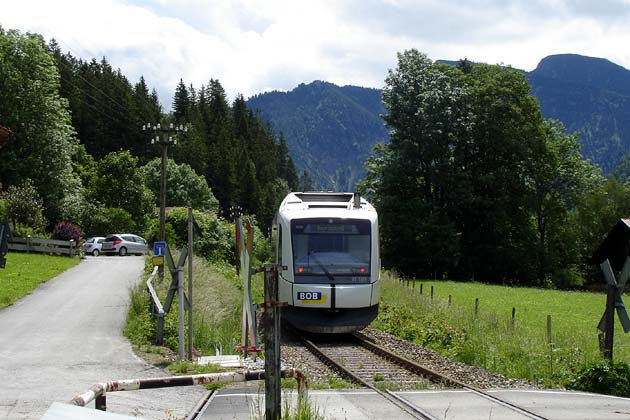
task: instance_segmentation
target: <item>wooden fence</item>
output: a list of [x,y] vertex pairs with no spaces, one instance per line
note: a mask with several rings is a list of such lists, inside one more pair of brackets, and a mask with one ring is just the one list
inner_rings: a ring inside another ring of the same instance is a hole
[[50,253],[74,256],[76,252],[76,244],[74,240],[67,241],[26,237],[27,238],[18,238],[14,237],[11,242],[8,243],[8,247],[9,251],[35,252],[44,253]]

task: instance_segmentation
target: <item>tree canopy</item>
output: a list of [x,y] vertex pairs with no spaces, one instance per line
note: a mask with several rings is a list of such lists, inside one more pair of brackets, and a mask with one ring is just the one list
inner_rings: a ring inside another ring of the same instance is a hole
[[398,67],[389,72],[383,92],[383,102],[387,112],[384,118],[391,135],[391,143],[379,145],[366,165],[368,175],[361,188],[373,197],[382,223],[383,256],[385,264],[407,274],[435,277],[445,275],[458,278],[500,282],[543,284],[553,278],[565,278],[566,271],[585,270],[586,254],[577,220],[578,208],[582,197],[602,182],[599,172],[581,157],[576,135],[569,135],[559,122],[543,120],[537,100],[531,96],[527,79],[518,71],[504,66],[474,65],[462,60],[457,68],[433,62],[415,49],[398,54]]
[[13,131],[12,137],[3,147],[0,162],[0,180],[4,188],[21,183],[30,178],[38,194],[43,200],[45,218],[51,223],[64,218],[73,218],[78,216],[83,193],[82,185],[73,174],[72,159],[77,150],[77,142],[66,100],[59,95],[59,71],[42,37],[35,34],[22,34],[15,30],[6,31],[0,28],[0,123]]
[[168,205],[187,205],[190,200],[197,208],[224,213],[232,206],[238,205],[265,225],[270,225],[276,207],[290,188],[297,188],[298,176],[282,135],[277,135],[259,115],[248,108],[241,94],[230,104],[219,80],[210,79],[207,85],[196,88],[181,81],[176,85],[172,112],[164,114],[155,91],[142,76],[133,86],[120,70],[113,69],[106,58],[84,61],[62,51],[54,40],[47,46],[41,36],[0,29],[0,124],[9,127],[14,134],[2,149],[0,164],[0,184],[4,190],[30,179],[38,197],[42,199],[43,212],[49,229],[61,220],[69,220],[91,231],[93,226],[107,226],[107,218],[116,219],[116,224],[141,229],[152,212],[160,190],[154,185],[156,165],[154,159],[160,156],[160,147],[151,144],[150,135],[142,130],[144,124],[185,124],[189,130],[176,136],[177,145],[169,148]]

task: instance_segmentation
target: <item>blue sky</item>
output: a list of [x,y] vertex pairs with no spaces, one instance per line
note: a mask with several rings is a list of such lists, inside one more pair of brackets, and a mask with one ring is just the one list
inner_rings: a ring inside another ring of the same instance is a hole
[[381,88],[388,70],[396,66],[396,53],[412,47],[424,52],[431,58],[456,60],[465,57],[473,61],[508,64],[525,70],[532,70],[542,58],[550,54],[573,53],[605,58],[630,69],[630,0],[534,0],[524,1],[478,0],[465,1],[445,0],[176,0],[38,0],[0,0],[0,23],[4,28],[41,33],[47,40],[55,38],[63,50],[87,60],[104,56],[134,84],[142,74],[151,87],[156,88],[165,107],[169,109],[173,92],[180,78],[196,87],[218,78],[232,99],[239,92],[247,97],[267,90],[290,90],[300,83],[323,79],[341,85],[348,84]]

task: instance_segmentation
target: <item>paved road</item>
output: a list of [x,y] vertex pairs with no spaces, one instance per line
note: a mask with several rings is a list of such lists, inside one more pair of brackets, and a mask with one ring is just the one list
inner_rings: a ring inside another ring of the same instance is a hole
[[[163,372],[139,359],[133,354],[130,343],[121,335],[126,317],[130,290],[139,282],[144,263],[143,257],[87,257],[75,267],[42,285],[32,294],[0,312],[0,418],[21,419],[39,419],[54,401],[66,402],[77,394],[86,391],[92,384],[111,380],[163,376]],[[204,393],[202,386],[155,390],[109,393],[107,397],[108,411],[148,418],[181,418],[196,404]]]
[[[546,390],[494,390],[489,393],[527,409],[543,418],[551,420],[626,420],[630,418],[630,399],[578,392]],[[437,418],[445,420],[526,420],[532,417],[509,409],[464,390],[429,390],[425,391],[406,391],[396,393]],[[335,390],[309,391],[309,400],[319,415],[326,419],[379,420],[409,420],[413,417],[384,400],[381,396],[370,390],[357,389],[353,390]],[[261,413],[264,418],[264,393],[251,388],[224,388],[214,395],[202,412],[200,418],[206,420],[246,420],[252,418],[251,413]],[[282,410],[285,414],[287,404],[295,407],[296,396],[294,391],[283,392]]]

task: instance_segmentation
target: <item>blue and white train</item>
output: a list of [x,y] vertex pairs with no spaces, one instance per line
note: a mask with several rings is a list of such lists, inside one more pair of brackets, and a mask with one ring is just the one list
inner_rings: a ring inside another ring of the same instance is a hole
[[287,195],[282,202],[274,220],[274,242],[276,263],[284,267],[279,274],[279,299],[288,303],[283,312],[283,318],[298,329],[320,333],[342,333],[364,328],[377,316],[380,296],[380,267],[378,221],[374,207],[356,193],[305,192],[295,192]]

